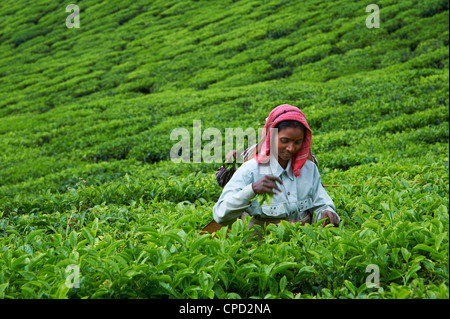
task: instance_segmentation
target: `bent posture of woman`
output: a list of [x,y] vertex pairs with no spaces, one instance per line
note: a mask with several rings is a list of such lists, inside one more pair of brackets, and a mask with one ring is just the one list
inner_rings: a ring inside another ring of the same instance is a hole
[[[317,166],[309,158],[312,134],[304,114],[296,107],[285,104],[273,109],[266,121],[263,131],[262,141],[250,156],[252,158],[241,165],[225,186],[220,197],[213,208],[213,216],[215,221],[222,225],[229,225],[244,213],[253,217],[249,226],[256,224],[263,226],[269,223],[277,223],[283,219],[292,222],[311,223],[327,218],[333,225],[338,225],[340,221],[333,202],[323,187]],[[255,196],[265,193],[274,194],[271,202],[259,203]],[[325,226],[328,221],[324,220],[321,226]]]

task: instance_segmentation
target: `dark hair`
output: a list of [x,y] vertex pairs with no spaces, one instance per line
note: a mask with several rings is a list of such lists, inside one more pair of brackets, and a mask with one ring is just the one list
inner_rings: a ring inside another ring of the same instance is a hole
[[290,128],[301,128],[306,134],[306,127],[301,123],[297,121],[293,120],[286,120],[278,123],[278,124],[274,127],[278,129],[278,132],[282,131],[283,129]]

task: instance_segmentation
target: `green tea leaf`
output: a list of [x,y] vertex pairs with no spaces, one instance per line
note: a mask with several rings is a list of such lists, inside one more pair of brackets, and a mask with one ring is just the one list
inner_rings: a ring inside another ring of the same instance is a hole
[[417,263],[417,264],[412,265],[405,276],[405,283],[407,283],[412,275],[414,274],[421,269],[421,265]]
[[22,286],[21,288],[22,292],[22,297],[25,299],[32,299],[36,298],[36,292],[31,288],[26,286]]
[[433,247],[429,246],[425,244],[418,244],[412,249],[415,250],[421,250],[425,251],[439,255],[440,255],[437,250]]
[[27,280],[35,280],[37,278],[35,274],[29,271],[19,271],[20,274]]
[[448,238],[448,232],[443,232],[445,233],[437,234],[435,240],[435,245],[436,251],[439,251],[439,249],[441,245],[442,241],[444,238]]
[[209,239],[209,235],[204,235],[195,239],[190,245],[190,250],[193,251],[197,249]]
[[231,293],[227,293],[226,295],[226,299],[242,299],[242,298],[239,294],[232,292]]
[[35,237],[44,231],[44,229],[38,229],[40,230],[35,230],[31,232],[31,233],[27,235],[25,241],[26,243],[30,243]]
[[304,232],[314,241],[316,239],[314,230],[313,230],[311,226],[307,225],[301,227]]
[[299,270],[298,274],[302,276],[307,276],[311,274],[317,274],[317,271],[311,266],[304,266]]
[[0,284],[0,297],[1,299],[2,295],[7,288],[8,288],[9,284],[7,281],[6,283]]
[[279,294],[278,293],[279,286],[278,283],[274,278],[270,277],[268,279],[268,283],[269,289],[271,293],[271,294],[275,295]]
[[77,233],[76,231],[72,231],[69,236],[69,238],[70,244],[73,250],[77,249],[76,248],[77,242]]
[[195,273],[193,269],[187,268],[185,269],[183,269],[177,272],[173,278],[172,283],[173,283],[173,287],[177,288],[186,277],[188,284],[190,283],[190,279],[191,279],[194,277]]
[[402,247],[401,250],[402,255],[406,262],[408,262],[411,256],[411,254],[406,248]]
[[266,203],[266,205],[270,205],[273,199],[273,193],[261,193],[263,194],[258,194],[257,198],[258,200],[258,207],[261,207],[265,201]]
[[283,276],[280,280],[280,291],[281,293],[285,291],[287,282],[287,280],[286,276]]
[[351,258],[346,262],[345,266],[345,270],[349,267],[355,264],[359,263],[359,262],[362,258],[362,256],[360,255],[356,255],[358,256],[355,256]]
[[403,273],[396,269],[390,269],[388,279],[388,281],[392,281],[396,279],[401,278],[403,275]]
[[95,241],[94,236],[89,228],[86,227],[82,229],[82,233],[86,240],[92,245],[96,242]]
[[163,282],[159,282],[160,286],[166,290],[173,298],[177,299],[181,299],[181,295],[177,292],[176,291],[169,283]]
[[28,255],[24,255],[17,258],[12,261],[12,268],[19,268],[21,266],[26,264],[30,262]]
[[[55,296],[53,297],[56,299],[65,299],[68,293],[70,288],[64,283],[65,284],[61,284],[56,292]],[[92,296],[90,297],[94,299],[94,297]]]
[[[273,276],[278,273],[286,270],[292,268],[298,268],[302,267],[302,266],[296,263],[290,262],[281,262],[281,263],[274,266],[271,272],[272,277]],[[302,270],[304,268],[303,266]]]
[[345,286],[349,289],[354,296],[356,296],[356,293],[357,289],[353,284],[353,283],[348,280],[345,280],[344,282]]
[[[108,289],[106,288],[101,288],[99,289],[95,292],[94,292],[90,298],[93,299],[98,299],[104,295],[108,293]],[[66,293],[67,295],[67,292]]]

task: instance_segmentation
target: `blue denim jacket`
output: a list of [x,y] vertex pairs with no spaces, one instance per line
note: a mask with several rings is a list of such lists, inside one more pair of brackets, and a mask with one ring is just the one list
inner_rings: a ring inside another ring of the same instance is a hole
[[[300,176],[295,177],[290,160],[285,170],[283,169],[275,158],[271,156],[268,164],[260,164],[254,158],[242,164],[230,180],[225,186],[219,199],[213,207],[213,212],[214,220],[223,225],[230,224],[244,212],[252,216],[258,216],[262,218],[272,218],[285,219],[293,222],[301,220],[308,213],[312,213],[316,222],[321,219],[321,213],[326,210],[336,213],[334,203],[325,190],[322,185],[320,175],[317,166],[308,159],[300,171]],[[253,190],[251,183],[258,181],[263,175],[272,175],[281,179],[283,184],[278,186],[283,192],[273,196],[273,199],[269,206],[265,201],[260,208],[257,199],[254,199],[256,195]]]

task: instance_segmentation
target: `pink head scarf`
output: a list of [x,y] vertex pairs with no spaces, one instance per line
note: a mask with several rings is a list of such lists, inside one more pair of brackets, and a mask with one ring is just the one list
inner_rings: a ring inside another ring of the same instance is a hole
[[255,156],[256,161],[259,163],[266,163],[270,155],[270,136],[269,132],[279,123],[286,120],[294,120],[302,123],[305,127],[305,137],[299,151],[293,155],[291,163],[296,177],[300,175],[300,171],[307,159],[310,149],[312,134],[303,112],[296,107],[286,104],[278,106],[271,111],[263,129],[261,139],[265,138],[261,148]]

